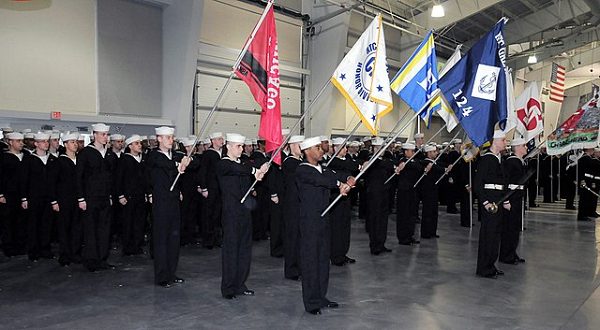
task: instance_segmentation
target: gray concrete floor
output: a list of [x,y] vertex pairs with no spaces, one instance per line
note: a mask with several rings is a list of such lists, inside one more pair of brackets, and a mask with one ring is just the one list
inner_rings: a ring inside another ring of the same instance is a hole
[[341,303],[340,309],[327,309],[320,317],[305,313],[302,304],[300,283],[282,279],[283,260],[269,257],[267,241],[254,244],[251,276],[246,284],[257,292],[255,297],[243,297],[236,301],[223,300],[220,295],[220,250],[207,250],[197,247],[183,247],[179,265],[179,275],[187,279],[186,283],[167,289],[153,286],[152,262],[145,257],[111,257],[111,262],[118,266],[117,270],[91,274],[78,265],[67,268],[59,267],[56,261],[43,260],[33,264],[23,257],[0,260],[0,328],[97,329],[358,329],[600,329],[600,266],[598,248],[600,233],[593,222],[575,222],[575,212],[563,210],[563,204],[558,203],[529,211],[527,215],[527,230],[523,233],[519,253],[528,262],[518,265],[498,265],[507,274],[496,280],[475,277],[475,271],[479,225],[472,230],[460,227],[458,215],[448,215],[440,207],[439,239],[426,240],[416,247],[399,246],[395,238],[395,221],[390,221],[387,247],[394,249],[392,253],[378,256],[369,255],[368,240],[362,221],[354,220],[350,256],[358,259],[356,264],[331,268],[329,298]]

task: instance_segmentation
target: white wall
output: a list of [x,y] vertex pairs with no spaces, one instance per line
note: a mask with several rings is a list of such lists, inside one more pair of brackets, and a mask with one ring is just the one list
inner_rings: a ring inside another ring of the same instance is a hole
[[96,65],[95,0],[75,0],[43,1],[22,4],[5,0],[0,7],[0,110],[45,113],[49,116],[51,111],[76,114],[96,114]]

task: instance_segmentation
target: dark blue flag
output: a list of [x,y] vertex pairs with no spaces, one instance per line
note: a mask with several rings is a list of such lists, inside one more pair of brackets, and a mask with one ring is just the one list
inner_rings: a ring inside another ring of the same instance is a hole
[[480,146],[492,139],[495,125],[499,123],[500,128],[504,129],[507,117],[507,70],[505,64],[507,52],[503,31],[506,19],[502,18],[483,38],[479,40],[455,66],[438,81],[438,86],[467,134],[476,146]]

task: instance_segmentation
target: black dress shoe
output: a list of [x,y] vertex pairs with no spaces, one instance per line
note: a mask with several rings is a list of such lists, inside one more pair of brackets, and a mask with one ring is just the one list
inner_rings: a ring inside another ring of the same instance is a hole
[[501,270],[496,269],[495,275],[504,275],[505,273]]
[[241,294],[245,296],[254,296],[255,294],[256,293],[252,290],[248,290],[250,289],[243,291]]
[[522,257],[518,257],[514,260],[518,263],[525,263],[525,259],[521,258]]
[[158,285],[164,288],[170,288],[171,286],[171,284],[167,281],[162,281],[158,283]]
[[497,279],[497,275],[494,273],[490,274],[485,274],[487,275],[477,274],[477,276],[485,278],[493,279]]
[[175,277],[175,280],[174,278],[173,283],[175,283],[180,284],[185,282],[185,280],[184,279],[179,277]]
[[346,263],[350,263],[351,264],[356,263],[356,260],[347,256],[345,256],[345,259]]
[[386,247],[384,247],[382,252],[388,252],[386,253],[392,252],[392,249],[390,249]]
[[307,312],[311,314],[314,315],[321,315],[322,313],[320,309],[314,309]]
[[574,206],[566,206],[565,209],[570,210],[576,210],[578,209]]
[[116,266],[108,263],[106,262],[102,262],[100,265],[100,269],[108,269],[115,270],[116,268]]
[[287,277],[285,278],[291,280],[295,281],[298,281],[300,277],[298,276],[293,276],[289,277]]
[[402,242],[398,242],[399,245],[404,245],[409,246],[413,244],[412,241],[404,241]]
[[230,300],[237,299],[237,296],[232,294],[230,294],[222,296],[226,299]]
[[436,238],[440,238],[440,236],[436,234],[436,235],[433,236]]
[[333,265],[338,266],[343,266],[347,263],[344,261],[340,262],[332,262]]
[[371,251],[371,254],[374,255],[380,255],[382,251],[380,251],[376,250],[378,251]]
[[337,302],[331,301],[327,303],[326,307],[329,308],[338,308],[339,306],[339,304]]

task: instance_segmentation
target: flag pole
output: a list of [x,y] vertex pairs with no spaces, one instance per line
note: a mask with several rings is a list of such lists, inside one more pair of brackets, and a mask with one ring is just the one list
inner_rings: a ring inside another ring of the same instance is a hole
[[469,165],[469,209],[470,225],[471,230],[473,226],[473,202],[472,183],[472,163],[470,160]]
[[349,138],[353,136],[353,135],[360,126],[362,122],[361,122],[360,118],[358,122],[356,125],[350,133],[344,140],[340,147],[338,148],[334,154],[328,161],[325,166],[326,167],[328,167],[333,159],[338,155],[341,150],[341,149],[345,147]]
[[[436,89],[429,100],[423,105],[419,111],[415,113],[408,123],[403,126],[399,131],[395,133],[393,137],[387,141],[385,145],[376,153],[372,156],[368,162],[361,170],[355,178],[356,181],[364,174],[385,151],[393,142],[412,122],[416,118],[424,111],[427,109],[430,104],[441,92],[439,89]],[[321,214],[321,217],[328,213],[335,204],[341,199],[343,195],[339,194],[329,205]]]
[[[466,149],[462,152],[461,153],[460,157],[454,161],[451,165],[453,166],[457,164],[460,159],[466,154],[469,149],[465,148]],[[435,182],[435,185],[439,184],[439,182],[449,173],[445,172],[444,172],[442,176]]]
[[[209,123],[227,89],[231,82],[236,71],[247,51],[257,32],[265,18],[268,12],[273,5],[274,0],[269,0],[258,22],[254,28],[242,50],[238,56],[228,78],[216,99],[214,104],[197,135],[196,136],[193,146],[188,153],[186,157],[190,157],[208,126]],[[179,171],[171,186],[169,191],[173,191],[174,188],[181,174]],[[196,111],[195,104],[193,111]]]
[[[447,127],[447,124],[445,124],[425,143],[423,144],[425,145],[429,143],[439,134],[440,134],[443,129]],[[422,148],[419,148],[406,162],[406,163],[410,162],[413,158],[421,152]],[[394,171],[394,173],[388,177],[384,183],[384,185],[391,181],[394,176],[397,175]]]
[[[386,138],[387,141],[390,138],[394,131],[404,119],[409,112],[407,110],[402,116],[396,124],[388,134]],[[363,121],[359,121],[356,126],[351,133],[347,136],[342,145],[343,146],[347,145],[346,144],[349,139],[358,128],[362,122]],[[333,158],[335,158],[339,153],[340,147],[332,157],[327,163],[325,166],[326,167],[329,165]]]
[[[329,78],[327,81],[321,88],[313,100],[308,106],[302,115],[296,122],[290,130],[290,134],[288,134],[276,151],[272,153],[270,158],[268,162],[268,167],[272,163],[276,155],[280,153],[289,140],[292,134],[291,134],[300,124],[305,118],[309,114],[312,107],[323,93],[330,82]],[[251,186],[240,201],[240,203],[244,203],[244,202],[254,188],[258,181],[256,178]]]
[[[439,159],[448,148],[449,148],[450,144],[448,144],[440,153],[436,158],[434,161],[434,163],[438,161]],[[422,180],[427,174],[427,172],[424,172],[414,185],[413,188],[417,188],[416,187]],[[459,130],[452,139],[453,140],[457,137],[460,132],[460,130]]]

